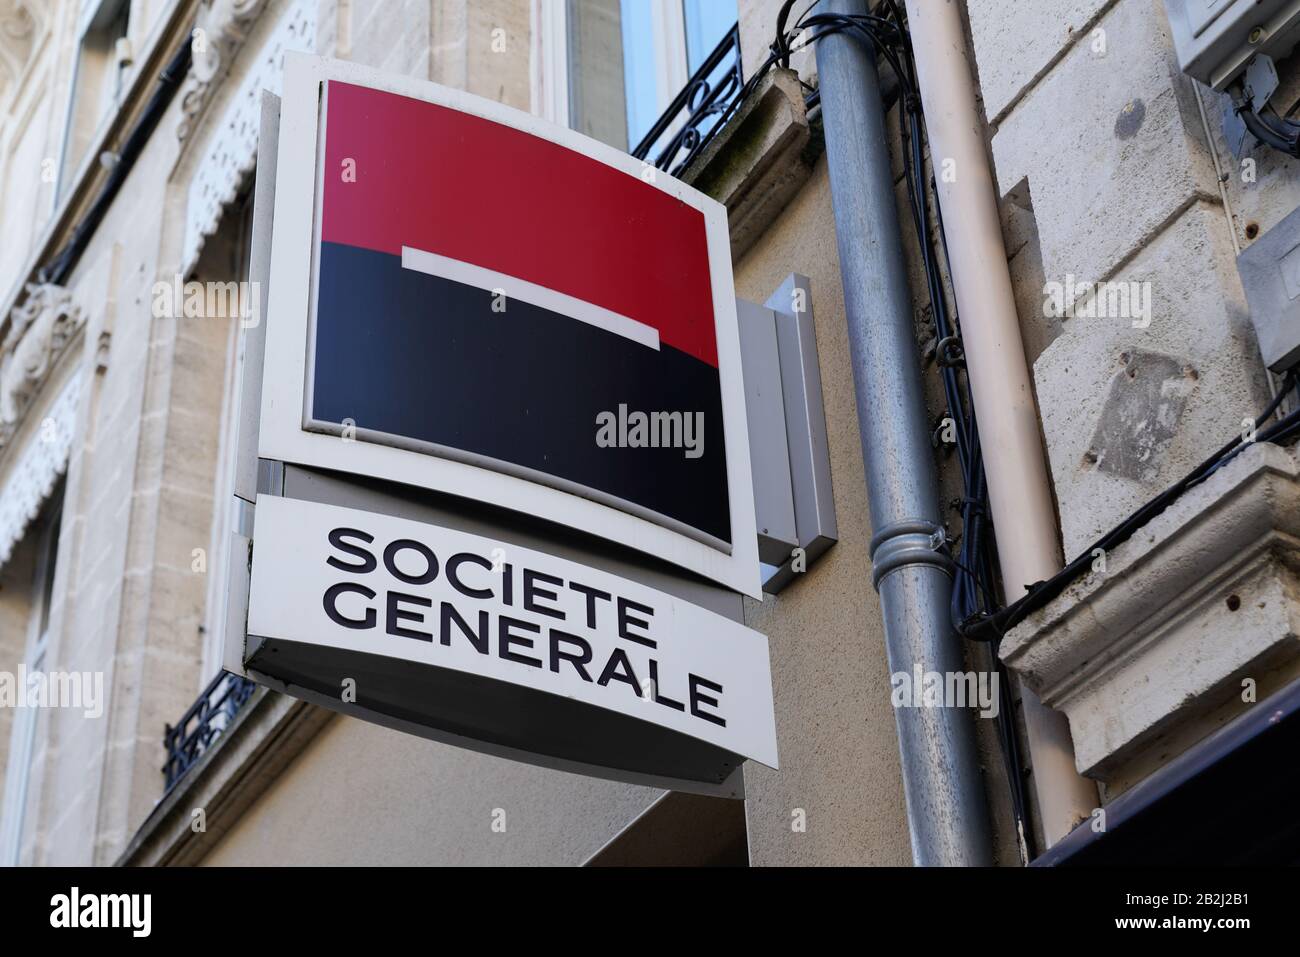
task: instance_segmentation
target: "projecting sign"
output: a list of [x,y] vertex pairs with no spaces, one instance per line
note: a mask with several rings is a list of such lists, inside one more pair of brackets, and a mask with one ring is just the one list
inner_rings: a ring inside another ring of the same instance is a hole
[[282,105],[260,444],[262,458],[376,477],[483,501],[595,534],[753,596],[761,592],[726,214],[722,206],[622,152],[501,105],[428,84],[314,57],[289,56]]
[[394,516],[291,499],[258,496],[248,618],[248,670],[263,671],[336,701],[351,690],[355,706],[427,729],[471,738],[512,754],[617,776],[721,785],[746,757],[776,767],[777,757],[767,640],[741,624],[637,582],[510,543]]

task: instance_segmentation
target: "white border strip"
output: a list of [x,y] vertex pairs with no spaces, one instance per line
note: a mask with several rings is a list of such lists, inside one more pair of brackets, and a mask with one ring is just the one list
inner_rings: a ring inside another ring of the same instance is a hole
[[402,246],[402,268],[408,269],[491,292],[501,291],[508,299],[515,299],[571,318],[626,338],[657,351],[661,348],[658,330],[644,323],[589,302],[510,275],[408,246]]

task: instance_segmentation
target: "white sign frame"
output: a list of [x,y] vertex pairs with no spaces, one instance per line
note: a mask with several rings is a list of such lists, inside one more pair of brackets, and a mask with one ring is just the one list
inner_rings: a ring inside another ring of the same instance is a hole
[[487,467],[390,445],[348,440],[304,429],[303,412],[308,378],[308,342],[317,261],[320,107],[322,84],[329,79],[359,85],[430,102],[511,127],[575,151],[645,182],[652,167],[634,157],[568,129],[498,103],[418,79],[385,74],[362,65],[304,54],[286,53],[280,123],[265,360],[259,437],[259,457],[385,479],[495,505],[592,534],[670,563],[760,601],[762,597],[753,491],[726,207],[665,173],[656,170],[647,188],[657,188],[700,211],[705,219],[713,293],[732,539],[730,554],[660,523],[584,497]]

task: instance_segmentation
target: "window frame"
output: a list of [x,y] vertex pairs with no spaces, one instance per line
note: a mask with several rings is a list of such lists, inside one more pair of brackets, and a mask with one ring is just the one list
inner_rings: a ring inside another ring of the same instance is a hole
[[[113,19],[121,12],[125,12],[125,31],[121,38],[129,40],[135,11],[135,0],[81,0],[75,19],[75,40],[69,86],[63,112],[63,128],[59,149],[58,171],[52,198],[52,207],[56,211],[77,168],[70,168],[69,150],[73,140],[74,122],[78,105],[79,84],[82,78],[84,53],[87,36],[95,24],[108,18]],[[89,138],[89,149],[93,149],[99,130],[121,100],[129,85],[119,64],[117,77],[112,80],[116,86],[110,104],[96,121],[96,128]],[[114,13],[106,14],[105,9],[114,7]],[[103,98],[106,91],[101,90],[98,97]],[[86,160],[84,156],[78,160],[78,165]]]

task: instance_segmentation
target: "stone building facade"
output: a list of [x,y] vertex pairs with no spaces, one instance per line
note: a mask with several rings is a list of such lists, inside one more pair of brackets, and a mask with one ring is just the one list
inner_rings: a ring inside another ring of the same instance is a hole
[[[0,0],[0,587],[0,671],[57,670],[102,676],[102,710],[0,708],[4,864],[424,864],[638,862],[901,865],[912,861],[879,602],[871,586],[870,527],[829,182],[818,113],[805,96],[817,83],[815,57],[802,52],[760,88],[753,106],[683,175],[729,207],[737,297],[763,303],[793,271],[810,279],[840,541],[780,596],[746,604],[745,622],[770,638],[782,769],[748,766],[744,803],[691,797],[526,766],[408,736],[269,692],[218,682],[229,556],[233,403],[242,361],[238,296],[220,318],[156,317],[156,284],[246,278],[260,89],[278,90],[285,50],[314,52],[456,87],[555,120],[567,112],[555,0]],[[1262,366],[1234,257],[1300,202],[1294,159],[1261,150],[1247,173],[1222,140],[1219,98],[1180,74],[1160,0],[966,0],[966,14],[1009,257],[1067,559],[1190,469],[1253,418],[1279,386]],[[1190,493],[1002,643],[1006,665],[1070,722],[1078,770],[1098,783],[1101,808],[1252,705],[1240,693],[1248,680],[1262,699],[1297,676],[1294,502],[1300,467],[1291,451],[1261,444]],[[1075,282],[1136,282],[1149,311],[1115,318],[1047,315],[1045,292]],[[190,43],[193,58],[106,210],[94,206],[178,50]],[[976,722],[998,862],[1021,861],[992,727]],[[739,53],[747,75],[767,57],[780,0],[739,0]],[[211,710],[214,735],[170,784],[165,729]],[[924,278],[909,245],[917,323],[935,420],[942,416]],[[51,269],[79,231],[90,232],[70,270]],[[949,498],[961,493],[943,448],[935,452]]]

